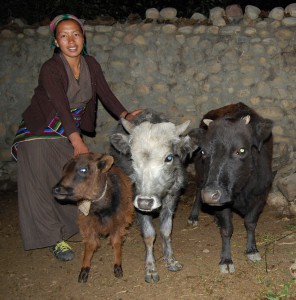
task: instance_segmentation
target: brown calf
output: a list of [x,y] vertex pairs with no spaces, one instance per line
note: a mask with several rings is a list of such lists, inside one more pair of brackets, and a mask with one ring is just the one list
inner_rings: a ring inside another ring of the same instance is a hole
[[84,254],[81,271],[78,278],[78,282],[86,282],[88,278],[92,258],[94,253],[100,245],[100,236],[105,236],[109,235],[111,244],[114,251],[114,273],[116,277],[122,277],[123,273],[121,263],[122,263],[121,250],[127,227],[131,224],[134,210],[132,202],[132,188],[128,177],[123,173],[119,167],[113,165],[113,157],[104,154],[94,153],[90,153],[80,155],[72,159],[65,165],[62,178],[53,189],[53,193],[56,199],[61,200],[72,200],[77,202],[80,213],[78,217],[78,221],[79,227],[85,246]]

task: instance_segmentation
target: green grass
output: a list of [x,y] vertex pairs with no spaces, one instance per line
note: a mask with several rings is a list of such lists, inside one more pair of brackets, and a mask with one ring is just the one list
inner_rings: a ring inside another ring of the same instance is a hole
[[290,295],[290,290],[293,284],[295,284],[294,280],[292,280],[280,286],[282,287],[281,290],[277,291],[268,290],[266,297],[263,299],[272,300],[284,300],[289,299]]
[[295,229],[296,231],[296,225],[295,224],[292,224],[284,226],[285,229],[294,231]]

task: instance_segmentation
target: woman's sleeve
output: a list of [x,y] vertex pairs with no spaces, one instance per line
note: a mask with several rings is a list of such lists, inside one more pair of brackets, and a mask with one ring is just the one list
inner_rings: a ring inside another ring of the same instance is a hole
[[124,111],[128,111],[125,108],[113,93],[110,88],[106,80],[102,70],[100,64],[96,62],[96,92],[101,102],[107,110],[117,117],[118,119]]

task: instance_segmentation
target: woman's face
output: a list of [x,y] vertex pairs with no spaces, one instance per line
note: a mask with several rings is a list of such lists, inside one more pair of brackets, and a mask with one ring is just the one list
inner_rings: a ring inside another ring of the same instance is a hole
[[55,42],[56,46],[60,48],[61,52],[63,53],[66,58],[73,58],[79,56],[81,53],[83,48],[84,38],[82,30],[80,26],[76,21],[72,20],[63,20],[57,25],[56,29]]

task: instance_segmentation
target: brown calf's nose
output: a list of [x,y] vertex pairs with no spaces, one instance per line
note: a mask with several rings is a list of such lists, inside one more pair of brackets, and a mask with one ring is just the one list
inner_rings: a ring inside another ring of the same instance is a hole
[[61,190],[59,186],[55,186],[52,188],[52,192],[55,196],[55,194],[59,194]]

